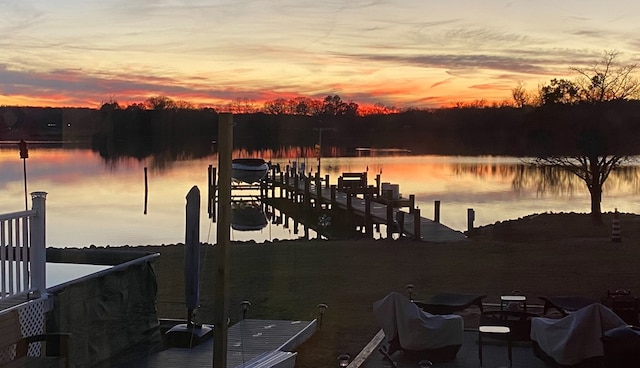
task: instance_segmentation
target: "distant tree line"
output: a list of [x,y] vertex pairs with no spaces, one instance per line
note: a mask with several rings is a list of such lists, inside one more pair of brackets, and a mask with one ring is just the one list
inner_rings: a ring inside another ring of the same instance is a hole
[[[456,108],[405,111],[393,114],[326,116],[319,116],[255,113],[234,115],[234,145],[239,148],[256,149],[286,146],[312,146],[319,142],[319,129],[322,129],[322,146],[406,148],[418,153],[474,155],[553,156],[575,155],[579,153],[579,143],[590,136],[599,138],[608,151],[628,155],[640,154],[640,146],[637,141],[640,121],[640,100],[617,100],[593,104],[555,104],[536,107]],[[209,152],[212,141],[217,141],[218,113],[214,110],[163,110],[43,108],[0,107],[0,140],[56,140],[92,142],[106,155],[124,154],[139,157],[171,147],[174,151],[198,148],[200,153]]]

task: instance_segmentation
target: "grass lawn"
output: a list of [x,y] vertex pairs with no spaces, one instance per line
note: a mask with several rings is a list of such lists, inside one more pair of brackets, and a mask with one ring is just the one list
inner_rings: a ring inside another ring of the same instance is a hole
[[[620,220],[623,242],[611,243],[611,214],[604,214],[604,225],[594,226],[586,214],[542,214],[482,227],[467,241],[439,244],[406,240],[288,241],[267,244],[233,243],[230,252],[230,315],[232,324],[241,319],[241,301],[248,300],[252,303],[247,318],[309,320],[319,317],[317,305],[324,302],[328,305],[321,329],[298,350],[297,367],[306,368],[335,365],[336,357],[342,353],[357,354],[380,329],[372,313],[372,303],[392,291],[405,292],[405,286],[410,283],[415,285],[414,298],[418,300],[443,291],[488,294],[484,302],[497,303],[500,295],[518,289],[529,298],[531,304],[538,304],[540,295],[578,295],[599,299],[610,289],[626,288],[640,292],[640,216],[621,213]],[[157,251],[162,255],[154,262],[159,286],[158,305],[160,318],[186,318],[183,293],[183,247],[179,245],[143,247],[147,251]],[[213,323],[215,246],[207,245],[202,248],[201,308],[197,311],[196,320],[203,323]]]

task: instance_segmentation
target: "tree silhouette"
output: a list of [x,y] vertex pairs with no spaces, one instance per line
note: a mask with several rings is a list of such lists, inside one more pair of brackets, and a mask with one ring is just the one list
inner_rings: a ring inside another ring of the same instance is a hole
[[148,109],[153,110],[160,110],[171,109],[175,107],[175,104],[173,100],[166,96],[161,95],[155,96],[150,97],[146,100],[145,100],[144,104]]
[[584,113],[580,117],[584,122],[575,139],[576,155],[560,157],[553,156],[539,157],[535,160],[538,165],[557,166],[579,177],[587,186],[591,198],[591,214],[593,222],[598,224],[602,223],[601,203],[604,184],[611,172],[631,158],[623,153],[623,147],[618,146],[603,128],[609,128],[613,123],[609,119],[612,114],[607,114],[607,102],[626,99],[638,94],[640,90],[640,84],[633,74],[637,64],[619,65],[616,59],[619,54],[615,51],[607,51],[601,59],[588,68],[571,68],[580,75],[575,82],[553,79],[550,85],[541,88],[543,105],[574,105],[579,103],[590,105],[581,109]]

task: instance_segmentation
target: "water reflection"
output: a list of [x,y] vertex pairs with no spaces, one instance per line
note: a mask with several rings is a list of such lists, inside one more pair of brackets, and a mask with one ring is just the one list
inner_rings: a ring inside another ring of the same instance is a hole
[[263,208],[263,204],[258,200],[240,200],[238,201],[233,201],[231,207],[231,225],[232,229],[240,231],[255,231],[264,229],[267,225],[267,218]]
[[[200,158],[179,159],[159,165],[156,156],[136,159],[122,157],[108,162],[91,149],[32,146],[27,161],[28,191],[47,191],[48,244],[53,246],[124,245],[180,243],[184,241],[185,195],[194,184],[206,191],[208,166],[217,162],[217,155],[213,153]],[[343,156],[321,158],[321,175],[330,175],[330,182],[334,185],[342,172],[368,172],[371,184],[376,174],[381,174],[381,181],[399,184],[402,196],[414,195],[424,217],[433,218],[434,201],[441,201],[441,222],[457,230],[466,230],[466,208],[475,208],[477,226],[543,212],[588,212],[590,208],[588,191],[580,179],[555,169],[531,167],[518,158],[504,157],[414,156],[385,156],[347,157],[343,150],[326,147],[322,152],[342,152]],[[0,146],[0,214],[24,209],[24,195],[22,163],[16,146]],[[628,165],[612,173],[606,183],[602,206],[604,211],[636,212],[640,197],[640,183],[637,166]],[[266,211],[267,226],[255,231],[233,231],[234,240],[253,240],[257,242],[304,237],[307,231],[298,223],[270,208]],[[234,152],[234,157],[262,157],[284,167],[295,161],[306,164],[306,168],[316,171],[318,162],[313,147],[286,147],[278,149],[258,151],[240,150]],[[205,206],[201,206],[201,242],[215,242],[215,227],[208,219]],[[149,167],[148,215],[143,215],[144,193],[143,167]]]

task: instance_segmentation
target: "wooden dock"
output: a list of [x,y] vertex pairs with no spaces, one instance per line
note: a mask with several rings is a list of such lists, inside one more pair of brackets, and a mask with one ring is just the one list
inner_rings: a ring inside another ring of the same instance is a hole
[[274,167],[262,183],[260,190],[262,198],[286,199],[301,208],[312,210],[337,210],[344,211],[348,221],[353,218],[358,220],[353,223],[362,224],[361,229],[367,237],[373,237],[373,226],[385,225],[387,230],[387,238],[393,238],[393,234],[419,240],[437,242],[453,242],[467,239],[463,233],[452,229],[436,221],[421,217],[420,210],[415,207],[415,196],[411,195],[407,198],[400,197],[396,189],[394,194],[393,186],[382,184],[379,175],[375,177],[375,185],[368,185],[367,173],[344,173],[338,179],[338,184],[330,185],[330,179],[327,174],[323,179],[319,176],[307,176],[299,174],[287,168],[283,171],[279,171]]

